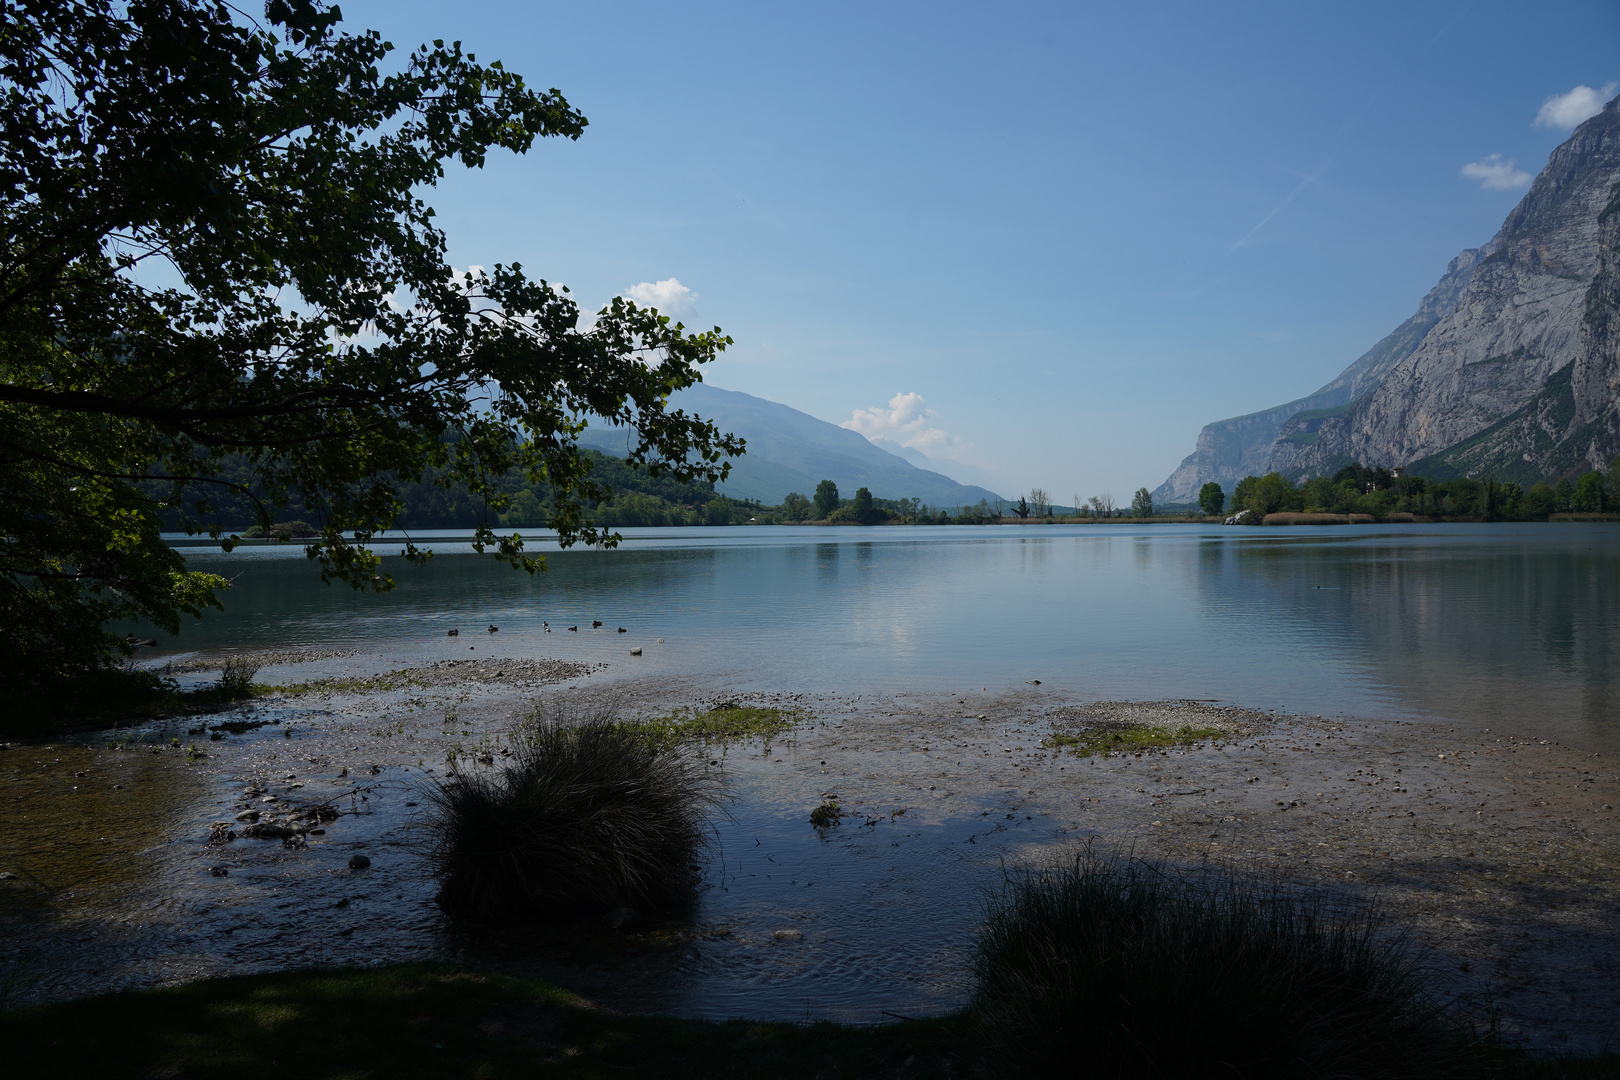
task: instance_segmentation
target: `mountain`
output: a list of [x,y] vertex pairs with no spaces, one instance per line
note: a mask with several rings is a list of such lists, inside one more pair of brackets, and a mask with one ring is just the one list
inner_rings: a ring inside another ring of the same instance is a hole
[[1243,477],[1271,472],[1270,461],[1280,438],[1291,445],[1313,443],[1323,422],[1343,413],[1351,402],[1371,392],[1394,366],[1414,352],[1430,330],[1446,315],[1452,312],[1486,249],[1467,249],[1452,260],[1442,278],[1425,297],[1414,314],[1345,369],[1340,375],[1312,394],[1271,409],[1209,424],[1200,432],[1195,450],[1152,495],[1156,503],[1194,502],[1201,484],[1213,480],[1229,491]]
[[1585,315],[1573,362],[1555,373],[1535,396],[1508,417],[1443,452],[1411,463],[1412,471],[1438,479],[1488,475],[1529,485],[1541,478],[1570,476],[1587,468],[1602,469],[1620,453],[1620,189],[1617,185],[1613,198],[1599,217],[1598,268],[1585,297]]
[[938,460],[912,447],[903,446],[890,440],[879,437],[870,440],[873,444],[910,462],[919,468],[939,473],[961,484],[971,487],[975,486],[989,490],[997,481],[987,472],[976,467],[952,460]]
[[878,437],[868,439],[874,445],[909,462],[919,468],[938,471],[935,467],[934,462],[926,454],[911,447],[907,447],[888,439]]
[[1210,478],[1227,487],[1245,475],[1277,471],[1296,479],[1331,473],[1350,461],[1387,466],[1402,465],[1435,477],[1492,474],[1527,481],[1564,474],[1620,450],[1604,433],[1613,411],[1612,338],[1592,322],[1606,302],[1598,269],[1612,261],[1612,204],[1620,179],[1620,102],[1618,97],[1555,150],[1530,189],[1489,244],[1459,254],[1412,317],[1315,394],[1269,410],[1210,425],[1201,432],[1196,449],[1155,493],[1156,501],[1187,501]]
[[[938,507],[956,507],[999,498],[992,490],[958,483],[936,471],[919,468],[903,457],[873,444],[860,434],[768,400],[699,383],[672,396],[671,405],[711,420],[722,430],[739,435],[747,442],[744,456],[732,460],[731,476],[716,488],[730,496],[776,505],[791,491],[811,498],[820,479],[832,479],[846,499],[864,485],[875,497],[891,499],[914,498]],[[627,430],[607,425],[592,425],[581,435],[580,444],[622,457],[629,449]]]

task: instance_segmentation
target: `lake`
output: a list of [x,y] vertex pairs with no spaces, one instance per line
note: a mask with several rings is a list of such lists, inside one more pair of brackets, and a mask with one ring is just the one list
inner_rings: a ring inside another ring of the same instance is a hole
[[538,655],[607,663],[604,679],[658,674],[712,680],[715,689],[808,692],[996,691],[1039,681],[1052,693],[1076,699],[1196,698],[1312,714],[1441,719],[1620,749],[1620,524],[1532,524],[1267,528],[1181,526],[815,527],[628,529],[618,550],[550,550],[547,572],[530,577],[474,555],[465,540],[427,535],[439,554],[422,570],[388,557],[400,587],[380,598],[322,584],[297,544],[190,553],[192,565],[234,578],[224,611],[190,626],[158,655],[296,646],[351,647],[400,663],[473,655]]
[[[1275,529],[1124,525],[627,530],[620,549],[550,551],[548,572],[531,577],[472,554],[463,536],[425,537],[440,553],[423,569],[391,559],[400,587],[380,597],[324,585],[298,545],[187,549],[192,565],[231,577],[224,607],[142,658],[149,665],[236,650],[356,650],[356,656],[264,668],[269,682],[467,658],[549,657],[604,665],[573,684],[682,700],[803,694],[804,724],[775,743],[714,749],[731,795],[695,910],[620,936],[601,926],[469,927],[443,916],[425,863],[427,796],[453,746],[500,734],[529,698],[490,688],[268,697],[235,711],[265,726],[210,741],[189,717],[0,753],[0,835],[0,975],[35,1000],[285,967],[448,959],[547,977],[617,1009],[690,1015],[862,1021],[949,1010],[967,1000],[975,927],[1004,870],[1092,839],[1181,858],[1282,859],[1288,873],[1343,882],[1381,873],[1408,902],[1455,888],[1427,877],[1492,845],[1547,854],[1582,837],[1541,794],[1495,804],[1466,793],[1407,760],[1412,786],[1372,776],[1374,763],[1398,781],[1406,735],[1383,741],[1384,721],[1439,721],[1436,766],[1466,740],[1485,753],[1514,731],[1568,766],[1620,745],[1620,525],[1454,525]],[[1322,723],[1308,743],[1281,719],[1281,737],[1139,762],[1051,754],[1049,717],[1072,702],[1192,699],[1301,716],[1370,718],[1372,725]],[[260,802],[266,788],[285,806],[335,805],[343,814],[303,846],[248,839],[210,845],[211,827]],[[844,826],[817,832],[806,816],[829,793],[852,812]],[[1608,833],[1596,832],[1568,857],[1581,881]],[[1369,803],[1339,804],[1352,790],[1381,793]],[[1510,895],[1493,910],[1541,910]],[[1279,772],[1285,749],[1303,763]]]

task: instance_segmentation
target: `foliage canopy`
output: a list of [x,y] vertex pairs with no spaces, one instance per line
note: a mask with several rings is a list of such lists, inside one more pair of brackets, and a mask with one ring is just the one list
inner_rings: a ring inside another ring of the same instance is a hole
[[[508,495],[494,481],[514,471],[551,487],[550,521],[565,543],[599,538],[579,508],[604,494],[575,440],[592,415],[636,429],[630,461],[683,481],[721,479],[742,442],[665,403],[730,342],[718,329],[698,334],[620,298],[586,321],[567,290],[528,277],[519,264],[458,271],[448,264],[446,237],[422,196],[453,162],[476,169],[493,149],[525,153],[537,138],[578,139],[587,121],[557,90],[533,90],[519,75],[438,40],[401,57],[377,32],[340,33],[338,10],[307,0],[269,0],[262,23],[210,0],[7,0],[0,37],[0,244],[0,644],[5,680],[105,662],[108,619],[144,618],[168,631],[213,603],[222,579],[189,571],[158,537],[159,513],[233,546],[215,505],[224,491],[249,499],[261,527],[293,500],[321,531],[306,548],[325,580],[384,590],[392,583],[366,544],[399,513],[399,488],[428,472],[503,511]],[[498,537],[485,519],[475,543],[517,568],[540,568],[517,536]],[[405,556],[418,563],[432,553],[407,543]]]

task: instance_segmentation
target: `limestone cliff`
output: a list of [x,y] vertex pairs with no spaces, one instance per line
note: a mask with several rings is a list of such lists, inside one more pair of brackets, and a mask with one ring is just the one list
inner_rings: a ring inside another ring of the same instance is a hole
[[1620,102],[1620,97],[1577,128],[1550,156],[1546,166],[1489,244],[1459,254],[1413,316],[1321,390],[1282,406],[1205,426],[1194,451],[1154,494],[1155,502],[1191,502],[1202,483],[1213,479],[1228,489],[1243,476],[1276,470],[1296,479],[1331,473],[1352,460],[1371,465],[1407,465],[1435,476],[1492,474],[1521,482],[1562,475],[1611,452],[1616,397],[1613,316],[1613,284],[1598,274],[1615,259],[1613,194],[1620,179]]
[[1620,187],[1617,183],[1606,210],[1598,218],[1598,269],[1585,297],[1584,316],[1574,361],[1554,374],[1530,401],[1505,419],[1439,454],[1412,462],[1413,471],[1438,479],[1489,475],[1527,485],[1541,479],[1565,478],[1589,469],[1603,469],[1620,454]]
[[[1323,419],[1308,446],[1278,446],[1267,465],[1296,477],[1329,473],[1347,461],[1383,466],[1408,465],[1457,448],[1529,407],[1542,419],[1524,423],[1559,426],[1558,385],[1548,381],[1575,361],[1587,322],[1588,300],[1600,262],[1600,220],[1620,179],[1620,100],[1584,123],[1557,149],[1480,260],[1453,311],[1431,328],[1416,349],[1390,369],[1374,391],[1337,416]],[[1507,434],[1489,443],[1500,450],[1514,441]],[[1596,403],[1586,402],[1586,423],[1595,418]],[[1589,392],[1601,376],[1588,372]],[[1545,390],[1550,397],[1533,406]]]
[[1371,393],[1390,369],[1413,352],[1433,326],[1455,309],[1459,297],[1470,281],[1475,267],[1490,249],[1467,249],[1450,262],[1445,274],[1409,318],[1327,384],[1310,395],[1267,410],[1209,424],[1200,432],[1194,453],[1188,456],[1171,476],[1152,493],[1156,504],[1194,502],[1201,484],[1213,480],[1229,491],[1241,478],[1270,471],[1268,463],[1279,445],[1302,447],[1315,441],[1318,428],[1325,419],[1342,413],[1350,403]]

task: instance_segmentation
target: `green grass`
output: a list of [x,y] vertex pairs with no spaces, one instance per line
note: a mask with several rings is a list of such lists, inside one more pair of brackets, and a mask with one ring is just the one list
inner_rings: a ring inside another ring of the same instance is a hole
[[681,1078],[945,1077],[975,1075],[959,1019],[912,1021],[875,1028],[614,1016],[546,983],[424,963],[358,970],[308,971],[213,980],[175,988],[110,995],[0,1014],[0,1039],[8,1078],[129,1077],[342,1080],[377,1077],[582,1078],[638,1076]]
[[702,712],[692,709],[678,709],[666,716],[638,722],[633,726],[646,737],[661,746],[671,746],[690,741],[715,744],[758,738],[768,746],[773,738],[791,729],[799,719],[798,714],[774,708],[727,705]]
[[1099,753],[1134,753],[1179,746],[1188,746],[1222,737],[1225,733],[1218,729],[1184,726],[1174,729],[1140,726],[1102,727],[1073,732],[1055,732],[1043,743],[1050,748],[1071,750],[1079,756],[1086,757]]

